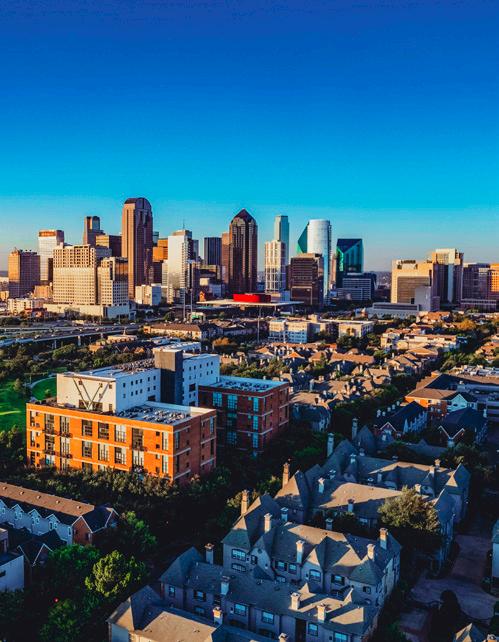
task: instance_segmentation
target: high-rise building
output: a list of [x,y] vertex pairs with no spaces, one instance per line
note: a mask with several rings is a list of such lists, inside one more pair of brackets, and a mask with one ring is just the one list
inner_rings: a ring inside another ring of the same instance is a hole
[[163,262],[166,267],[166,274],[167,300],[170,302],[175,302],[183,304],[197,298],[198,285],[196,277],[197,271],[196,269],[197,263],[195,259],[195,246],[192,236],[192,232],[188,230],[178,230],[168,237],[168,260]]
[[312,219],[308,222],[307,231],[307,252],[314,254],[321,254],[323,258],[323,293],[324,301],[328,299],[331,286],[331,271],[332,253],[331,238],[332,230],[330,221],[325,219]]
[[476,309],[488,312],[495,312],[499,304],[499,264],[479,263],[468,263],[463,266],[462,292],[461,307],[465,309]]
[[287,215],[277,215],[274,220],[274,240],[284,243],[285,257],[284,255],[285,267],[289,262],[289,220]]
[[9,254],[8,261],[9,298],[18,298],[23,297],[31,293],[36,285],[40,284],[40,257],[36,252],[16,249]]
[[53,251],[59,244],[64,243],[64,232],[61,230],[40,230],[38,234],[38,253],[40,257],[40,282],[43,284],[49,284],[52,280],[53,258]]
[[235,215],[230,224],[229,231],[229,289],[232,294],[237,293],[256,292],[257,276],[258,258],[257,254],[258,238],[258,228],[255,219],[243,208],[239,213]]
[[412,259],[397,259],[392,262],[391,287],[391,303],[407,303],[412,304],[416,302],[417,294],[417,290],[421,288],[426,289],[431,300],[431,305],[430,309],[438,309],[439,305],[437,285],[438,281],[438,273],[439,265],[434,263],[430,260],[419,261]]
[[307,250],[308,236],[308,224],[307,224],[301,234],[297,241],[296,254],[300,255],[301,254],[307,253],[308,249]]
[[95,247],[103,247],[111,249],[111,256],[116,257],[121,257],[122,247],[122,240],[121,235],[98,234],[95,238]]
[[277,240],[273,240],[265,243],[265,262],[264,266],[265,292],[283,292],[286,288],[286,247],[285,243]]
[[83,245],[89,245],[94,248],[96,244],[96,239],[97,235],[105,234],[104,233],[100,226],[101,225],[99,216],[86,216],[84,220],[83,241]]
[[128,281],[127,260],[120,257],[107,257],[102,259],[97,269],[98,301],[99,305],[112,306],[120,306],[128,304]]
[[344,274],[342,280],[342,286],[336,289],[338,299],[357,301],[369,301],[373,299],[376,283],[376,274],[371,272],[361,273],[356,273],[350,272]]
[[291,300],[296,301],[300,301],[307,305],[319,305],[323,303],[323,295],[324,291],[323,284],[323,256],[320,254],[307,253],[291,258],[289,270],[289,284]]
[[157,245],[153,247],[153,261],[162,261],[168,259],[168,238],[158,238]]
[[363,251],[363,243],[362,239],[343,239],[338,239],[336,247],[335,266],[333,280],[337,287],[342,287],[342,281],[345,275],[349,273],[362,273],[364,260]]
[[148,200],[144,198],[129,198],[124,203],[122,215],[122,256],[128,259],[128,290],[129,298],[133,299],[135,295],[135,286],[149,283],[151,277],[153,238],[153,218],[151,206]]
[[203,260],[204,264],[209,265],[213,265],[220,266],[222,263],[222,241],[221,237],[204,237],[204,253]]
[[54,251],[53,288],[53,303],[63,303],[79,305],[95,305],[97,301],[97,267],[98,261],[96,248],[86,244],[87,245],[59,246]]
[[460,303],[462,296],[462,289],[463,285],[462,281],[463,273],[463,253],[458,252],[454,247],[450,249],[436,249],[431,255],[431,261],[435,264],[439,264],[438,275],[438,279],[436,284],[437,290],[437,294],[440,298],[440,303],[455,304]]
[[222,281],[227,287],[229,282],[229,275],[230,253],[230,236],[229,232],[223,232],[221,239],[221,255],[222,277]]

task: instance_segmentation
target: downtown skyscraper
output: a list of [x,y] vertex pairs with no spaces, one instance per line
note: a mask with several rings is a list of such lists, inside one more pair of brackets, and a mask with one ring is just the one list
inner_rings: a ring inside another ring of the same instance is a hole
[[122,214],[122,256],[128,259],[128,293],[130,298],[134,299],[136,286],[149,283],[151,277],[152,267],[153,232],[153,218],[151,205],[146,198],[128,198],[124,204]]
[[229,289],[232,294],[237,293],[256,292],[258,256],[257,258],[258,236],[258,227],[254,218],[243,208],[232,220],[229,227]]

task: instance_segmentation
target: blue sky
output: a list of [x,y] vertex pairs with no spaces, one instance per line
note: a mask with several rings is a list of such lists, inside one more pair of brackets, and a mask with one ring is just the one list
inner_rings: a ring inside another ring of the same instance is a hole
[[393,257],[421,257],[434,247],[459,247],[467,260],[499,260],[499,5],[493,1],[402,0],[314,1],[120,1],[11,0],[0,5],[1,39],[0,144],[0,269],[11,247],[35,247],[39,227],[63,227],[70,242],[80,242],[83,215],[100,214],[106,231],[119,232],[122,201],[129,196],[145,196],[152,202],[156,228],[163,236],[186,223],[198,238],[223,232],[233,214],[245,206],[259,222],[261,244],[272,236],[272,218],[276,213],[289,214],[293,241],[310,217],[330,217],[334,236],[364,237],[367,268],[386,269]]

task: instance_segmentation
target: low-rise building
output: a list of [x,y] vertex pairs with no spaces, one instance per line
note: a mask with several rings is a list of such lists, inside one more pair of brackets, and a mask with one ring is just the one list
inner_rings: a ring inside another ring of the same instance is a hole
[[438,427],[445,438],[449,447],[453,447],[458,442],[462,440],[466,435],[470,436],[472,441],[478,445],[483,444],[486,438],[488,426],[486,414],[480,412],[471,408],[464,408],[452,412],[448,412],[442,420]]
[[287,429],[289,422],[289,386],[287,382],[239,377],[220,376],[218,381],[208,384],[199,384],[199,402],[201,406],[217,410],[217,439],[219,445],[231,446],[259,453],[263,451],[270,441]]
[[349,336],[360,339],[366,336],[374,330],[374,322],[366,320],[337,320],[338,332],[338,337]]
[[138,305],[149,306],[156,306],[160,305],[162,296],[162,288],[161,284],[153,284],[149,285],[143,284],[135,287],[135,301]]
[[9,532],[5,529],[0,527],[0,596],[3,591],[8,591],[23,590],[25,581],[24,574],[24,561],[23,556],[20,552],[9,550]]
[[269,330],[269,341],[275,342],[303,344],[308,342],[311,334],[311,323],[305,319],[271,319],[268,324]]

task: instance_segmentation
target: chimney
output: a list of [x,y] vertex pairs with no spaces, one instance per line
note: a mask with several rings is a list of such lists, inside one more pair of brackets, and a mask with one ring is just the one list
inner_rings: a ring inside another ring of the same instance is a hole
[[291,609],[294,610],[299,610],[301,598],[300,593],[294,591],[291,595]]
[[9,546],[9,534],[7,530],[3,528],[0,527],[0,553],[7,553]]
[[383,482],[383,476],[381,472],[377,472],[377,477],[376,475],[377,483],[379,484]]
[[379,533],[379,535],[380,545],[383,550],[387,550],[388,546],[388,530],[385,528],[380,528]]
[[435,459],[434,463],[435,469],[436,470],[438,470],[440,466],[441,462],[441,460],[439,459]]
[[348,511],[349,513],[353,513],[354,511],[354,499],[348,499]]
[[334,448],[334,434],[332,433],[328,433],[327,444],[327,457],[329,457],[333,454]]
[[371,543],[367,545],[367,556],[369,559],[374,561],[375,557],[375,544]]
[[241,507],[241,516],[242,516],[246,514],[249,508],[249,491],[247,490],[243,490],[242,492]]
[[305,542],[302,540],[298,540],[296,543],[296,560],[298,564],[303,564],[304,546]]
[[325,603],[320,603],[317,607],[317,618],[318,622],[323,623],[326,621],[326,613],[327,607]]
[[269,512],[264,515],[264,532],[267,533],[271,530],[272,524],[272,516]]
[[414,484],[414,488],[415,490],[418,494],[422,494],[422,488],[421,484]]
[[354,441],[356,439],[358,431],[358,420],[355,416],[352,420],[351,437],[352,441]]
[[372,477],[368,477],[367,480],[367,484],[372,487],[374,484],[374,479]]
[[318,492],[321,494],[323,494],[325,489],[325,479],[321,477],[321,478],[318,479]]
[[492,634],[488,634],[485,642],[496,642],[498,639],[496,635]]
[[333,529],[333,520],[331,517],[327,517],[325,521],[325,526],[327,531],[332,531]]
[[281,519],[285,524],[288,520],[288,508],[286,507],[282,507],[281,510]]
[[205,545],[205,558],[207,563],[210,564],[214,564],[214,545],[210,543],[209,543]]
[[282,483],[282,487],[284,487],[289,482],[290,476],[290,466],[288,462],[287,462],[283,464]]
[[280,633],[278,640],[278,642],[288,642],[289,638],[287,634],[285,633]]
[[434,477],[435,475],[435,466],[430,466],[429,471],[429,473],[430,477]]
[[214,623],[218,625],[222,625],[223,621],[223,613],[220,607],[216,605],[213,609],[213,615]]
[[230,578],[226,576],[222,576],[221,581],[221,588],[220,593],[225,596],[228,594],[229,588]]

